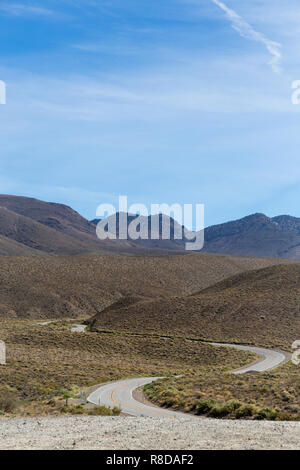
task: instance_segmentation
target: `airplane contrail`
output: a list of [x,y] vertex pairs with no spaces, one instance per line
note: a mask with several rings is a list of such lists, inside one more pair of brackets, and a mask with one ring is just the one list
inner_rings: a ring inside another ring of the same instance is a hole
[[264,45],[272,57],[269,63],[275,73],[280,73],[281,69],[280,65],[282,57],[280,49],[281,49],[281,44],[275,41],[271,40],[266,37],[261,33],[257,31],[249,24],[238,14],[233,10],[228,7],[225,3],[219,0],[212,0],[213,3],[223,10],[228,18],[232,22],[232,27],[243,37],[254,41],[259,42]]

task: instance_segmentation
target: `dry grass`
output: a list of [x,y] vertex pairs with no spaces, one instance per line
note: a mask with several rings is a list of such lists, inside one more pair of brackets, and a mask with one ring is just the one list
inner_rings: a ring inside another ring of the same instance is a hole
[[[241,418],[250,417],[274,419],[300,419],[300,406],[299,395],[300,387],[299,368],[291,364],[286,364],[275,371],[263,374],[248,374],[234,377],[229,371],[252,361],[256,357],[249,353],[227,348],[216,348],[205,343],[188,341],[182,338],[127,334],[103,334],[88,332],[83,334],[70,332],[71,320],[58,321],[42,327],[31,321],[6,320],[1,322],[0,335],[7,343],[8,364],[0,368],[0,409],[2,413],[27,415],[58,414],[62,413],[75,414],[112,413],[108,410],[96,410],[80,405],[80,390],[86,391],[95,384],[127,377],[148,376],[164,376],[168,377],[147,387],[147,394],[149,398],[162,406],[169,406],[186,411],[218,417],[234,417]],[[65,397],[69,397],[69,407],[65,407]]]
[[[78,406],[76,395],[79,389],[106,381],[128,377],[164,375],[169,381],[152,386],[162,387],[152,398],[158,400],[168,384],[178,385],[171,376],[182,375],[180,389],[174,391],[177,402],[167,396],[171,405],[200,412],[200,400],[220,400],[212,404],[210,412],[223,414],[228,401],[243,400],[245,405],[279,408],[275,413],[289,413],[297,419],[299,384],[296,367],[286,366],[272,375],[234,377],[226,372],[249,362],[254,355],[225,348],[216,348],[200,342],[190,342],[188,338],[234,342],[252,343],[264,346],[278,346],[288,349],[292,342],[300,337],[299,311],[300,289],[297,284],[300,276],[300,264],[277,265],[283,260],[244,259],[227,256],[199,255],[133,257],[111,256],[0,258],[0,338],[7,343],[8,364],[0,368],[0,407],[4,413],[13,413],[16,406],[19,413],[29,414],[58,413],[63,408],[65,391],[77,390],[71,401],[71,409]],[[70,333],[71,318],[86,319],[103,309],[93,320],[94,331],[83,333]],[[46,326],[36,325],[38,318],[61,319]],[[280,417],[269,411],[268,417]],[[222,280],[220,284],[209,287]]]
[[156,333],[224,342],[253,344],[258,346],[277,347],[290,350],[291,344],[300,337],[300,317],[299,313],[300,297],[300,264],[274,266],[258,270],[246,272],[227,279],[215,285],[190,296],[179,296],[166,299],[142,301],[125,307],[116,304],[115,308],[111,307],[95,316],[91,321],[92,329],[97,330],[106,330],[125,331],[151,334]]
[[65,321],[39,327],[31,321],[1,321],[0,336],[7,342],[7,365],[0,368],[0,396],[12,395],[15,400],[23,403],[20,409],[24,414],[57,413],[64,406],[64,397],[68,396],[78,398],[80,389],[107,381],[127,377],[183,374],[199,370],[199,366],[209,368],[219,365],[228,369],[240,366],[251,360],[253,355],[239,351],[216,348],[206,344],[194,343],[181,339],[126,335],[87,333],[71,333],[69,329],[71,323]]
[[255,269],[284,262],[282,260],[243,258],[229,256],[193,254],[194,255],[154,256],[123,256],[31,257],[0,257],[0,317],[13,318],[74,318],[90,316],[124,296],[141,296],[147,298],[165,298],[176,295],[189,295],[230,276],[246,270]]
[[200,368],[196,371],[177,378],[172,377],[155,382],[146,386],[145,391],[147,397],[161,406],[172,407],[176,409],[220,418],[224,417],[287,420],[300,420],[300,387],[299,366],[288,363],[273,371],[262,374],[247,374],[236,376],[232,374],[224,373],[223,369],[218,366],[214,366],[209,370],[205,368]]
[[60,412],[62,413],[74,415],[80,415],[101,416],[119,416],[121,412],[121,409],[117,407],[110,408],[103,405],[95,406],[91,407],[81,404],[77,404],[79,405],[68,406],[64,406],[60,408]]

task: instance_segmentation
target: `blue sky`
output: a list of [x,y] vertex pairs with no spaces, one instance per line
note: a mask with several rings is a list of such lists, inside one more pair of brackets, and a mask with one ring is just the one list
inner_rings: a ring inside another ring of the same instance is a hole
[[300,3],[295,0],[224,0],[84,0],[0,1],[0,79],[7,84],[7,105],[0,105],[0,192],[29,196],[68,204],[88,218],[94,218],[99,203],[116,203],[119,194],[128,196],[130,203],[205,203],[206,225],[234,219],[255,212],[263,212],[271,216],[284,213],[300,216],[298,204],[300,193],[300,106],[291,105],[291,82],[300,78]]

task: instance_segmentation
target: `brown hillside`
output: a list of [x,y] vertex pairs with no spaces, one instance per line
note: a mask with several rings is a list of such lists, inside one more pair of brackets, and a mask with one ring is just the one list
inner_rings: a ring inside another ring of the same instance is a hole
[[5,207],[11,211],[34,220],[48,227],[53,228],[82,240],[86,234],[90,234],[94,235],[95,231],[93,225],[83,217],[78,214],[75,210],[63,204],[51,203],[32,198],[18,196],[4,195],[0,195],[0,207]]
[[[143,227],[148,227],[148,233],[152,232],[153,238],[147,240],[139,239],[133,241],[130,237],[126,240],[118,239],[120,214],[106,218],[110,231],[114,229],[108,222],[116,219],[116,239],[99,240],[96,235],[96,219],[90,222],[70,207],[63,204],[47,202],[32,198],[8,195],[0,195],[0,235],[6,238],[0,240],[0,255],[39,255],[43,254],[60,255],[71,255],[116,253],[132,255],[157,254],[188,254],[185,250],[185,240],[176,238],[185,233],[184,228],[173,219],[165,215],[158,214],[153,218],[141,217],[131,214],[127,214],[127,221],[138,231]],[[288,216],[281,216],[270,218],[262,214],[254,214],[241,219],[205,228],[205,243],[202,252],[234,255],[241,256],[282,258],[300,260],[300,218]],[[165,239],[165,232],[169,232],[170,239]]]
[[80,240],[51,228],[35,221],[27,217],[13,212],[0,206],[0,234],[11,241],[17,242],[21,251],[22,244],[24,251],[19,254],[29,253],[28,247],[32,249],[32,254],[35,254],[34,250],[41,254],[76,254],[79,252],[87,251],[87,244]]
[[100,241],[96,236],[95,226],[72,209],[66,205],[46,202],[31,198],[16,196],[0,195],[0,235],[19,244],[18,248],[7,243],[0,243],[1,255],[18,255],[41,254],[71,255],[92,253],[132,251],[132,245],[125,240],[112,241],[108,240]]
[[271,257],[275,257],[295,259],[300,260],[300,219],[288,216],[282,216],[270,218],[263,214],[253,214],[241,219],[209,227],[205,229],[205,243],[203,251],[213,253],[232,254],[240,256]]
[[261,268],[281,261],[280,260],[241,258],[227,256],[192,254],[194,255],[162,256],[98,256],[59,257],[55,256],[23,257],[0,257],[0,316],[11,317],[37,318],[88,317],[120,299],[127,296],[147,298],[165,298],[176,295],[190,295],[194,292],[207,287],[227,277],[245,270]]
[[29,256],[43,254],[43,253],[33,248],[28,247],[14,240],[8,238],[2,235],[0,235],[0,256]]
[[157,300],[139,302],[130,307],[102,312],[93,318],[92,323],[94,329],[109,329],[121,331],[156,333],[227,342],[237,342],[290,348],[293,341],[300,338],[300,264],[295,264],[273,266],[249,272],[245,272],[225,280],[194,295]]

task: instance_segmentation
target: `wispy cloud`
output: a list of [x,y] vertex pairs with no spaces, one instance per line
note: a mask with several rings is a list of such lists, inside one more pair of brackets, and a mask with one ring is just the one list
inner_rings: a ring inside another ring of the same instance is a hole
[[116,45],[86,43],[88,44],[74,44],[72,47],[79,50],[84,52],[99,53],[107,54],[112,55],[139,55],[145,52],[145,50],[136,46]]
[[16,3],[1,3],[0,6],[0,12],[2,12],[9,15],[16,16],[53,16],[55,13],[51,10],[44,8],[33,6]]
[[275,73],[280,73],[281,69],[280,65],[282,57],[281,52],[281,44],[275,41],[269,39],[262,33],[257,31],[249,24],[238,14],[230,8],[223,2],[219,0],[213,0],[211,1],[224,11],[231,22],[234,29],[243,37],[260,43],[264,45],[269,53],[271,54],[272,58],[269,63]]

